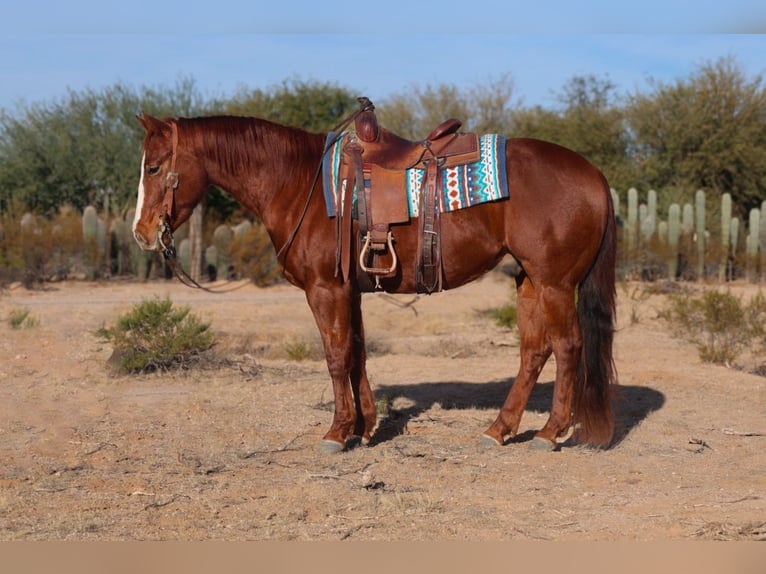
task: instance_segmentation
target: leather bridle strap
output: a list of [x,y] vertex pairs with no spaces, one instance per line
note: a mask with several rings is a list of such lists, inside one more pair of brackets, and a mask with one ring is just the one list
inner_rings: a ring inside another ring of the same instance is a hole
[[163,201],[163,207],[164,217],[169,218],[173,217],[174,207],[175,191],[178,186],[178,174],[176,171],[176,165],[178,142],[178,133],[176,121],[170,121],[171,129],[172,146],[171,157],[171,163],[170,170],[166,176],[166,189]]
[[172,146],[170,171],[166,174],[165,187],[165,192],[162,204],[162,209],[159,216],[158,239],[161,250],[166,260],[172,260],[175,256],[175,249],[172,228],[170,222],[175,210],[175,193],[179,183],[179,178],[176,169],[176,164],[178,141],[177,124],[171,120],[171,136]]

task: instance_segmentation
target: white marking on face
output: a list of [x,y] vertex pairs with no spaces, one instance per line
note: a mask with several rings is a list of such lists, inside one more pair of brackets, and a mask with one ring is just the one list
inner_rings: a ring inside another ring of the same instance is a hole
[[144,188],[145,154],[142,155],[141,166],[140,179],[138,187],[138,193],[137,202],[132,229],[135,237],[141,243],[136,234],[136,229],[141,217],[143,207],[145,191]]

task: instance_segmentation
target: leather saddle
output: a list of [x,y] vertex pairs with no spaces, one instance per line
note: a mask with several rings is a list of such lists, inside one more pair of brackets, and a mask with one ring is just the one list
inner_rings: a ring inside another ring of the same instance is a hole
[[414,169],[424,170],[418,199],[419,243],[415,264],[418,293],[431,293],[441,289],[442,272],[439,216],[441,210],[439,198],[442,185],[442,171],[447,168],[480,161],[478,135],[458,132],[463,122],[453,118],[442,122],[422,141],[410,141],[379,126],[371,101],[360,98],[361,103],[366,104],[355,118],[355,130],[347,140],[342,150],[347,190],[356,188],[356,199],[351,214],[338,218],[339,248],[338,259],[346,277],[348,257],[344,257],[342,221],[355,216],[359,223],[357,274],[357,279],[363,292],[380,289],[380,278],[395,276],[400,261],[395,249],[394,225],[409,222],[410,218],[407,188],[407,171]]

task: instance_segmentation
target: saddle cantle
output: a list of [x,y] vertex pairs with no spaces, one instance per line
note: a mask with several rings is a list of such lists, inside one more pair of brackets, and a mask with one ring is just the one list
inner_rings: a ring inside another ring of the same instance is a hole
[[343,147],[343,178],[346,182],[345,190],[356,188],[355,210],[347,210],[348,199],[340,198],[338,224],[339,247],[338,258],[344,277],[348,277],[348,261],[350,257],[349,232],[343,228],[343,221],[348,228],[354,211],[359,224],[359,236],[353,239],[358,244],[357,279],[363,291],[380,289],[380,278],[395,276],[399,262],[395,249],[395,241],[391,225],[408,222],[410,218],[407,197],[406,172],[414,168],[424,170],[424,175],[420,191],[418,256],[415,262],[418,292],[430,294],[441,289],[441,251],[439,218],[440,214],[439,197],[441,183],[440,172],[446,168],[477,162],[480,158],[479,137],[475,134],[458,132],[463,123],[453,118],[441,123],[422,141],[411,141],[380,127],[371,101],[359,99],[368,105],[355,118],[355,130]]

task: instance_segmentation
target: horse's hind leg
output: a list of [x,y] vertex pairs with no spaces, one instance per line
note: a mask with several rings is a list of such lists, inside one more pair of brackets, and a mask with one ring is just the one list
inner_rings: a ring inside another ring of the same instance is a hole
[[583,342],[575,305],[575,288],[543,288],[540,301],[551,345],[556,361],[556,376],[551,411],[548,420],[542,429],[535,436],[536,446],[553,449],[557,448],[556,439],[566,434],[572,423],[572,410],[575,381],[580,360]]
[[514,436],[518,431],[521,418],[535,384],[545,363],[552,351],[547,335],[543,314],[539,304],[538,296],[528,277],[524,274],[517,278],[517,321],[520,337],[520,365],[518,374],[503,406],[496,420],[483,434],[482,442],[503,444],[507,436]]

